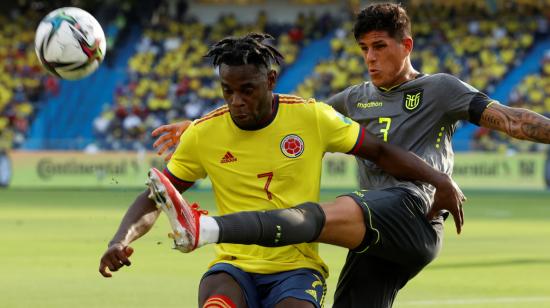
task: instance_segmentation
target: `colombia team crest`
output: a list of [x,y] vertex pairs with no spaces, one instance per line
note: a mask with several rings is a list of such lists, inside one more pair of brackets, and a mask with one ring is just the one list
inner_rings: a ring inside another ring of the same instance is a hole
[[292,158],[296,158],[300,156],[303,152],[304,150],[304,143],[302,139],[302,138],[297,135],[293,134],[291,134],[284,137],[281,142],[280,145],[281,152],[287,157]]

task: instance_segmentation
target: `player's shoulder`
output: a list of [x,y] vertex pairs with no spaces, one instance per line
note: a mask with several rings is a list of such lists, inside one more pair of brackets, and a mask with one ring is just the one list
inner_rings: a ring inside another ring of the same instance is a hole
[[295,95],[285,94],[278,94],[278,98],[279,104],[284,105],[295,105],[295,106],[311,104],[311,103],[315,103],[315,100],[311,98],[310,99],[306,99]]
[[348,87],[341,91],[341,93],[345,93],[346,95],[350,95],[359,93],[363,93],[369,89],[372,85],[372,83],[368,81],[365,81],[358,84],[355,84]]
[[303,121],[308,122],[313,121],[317,121],[321,115],[331,111],[335,112],[333,108],[329,105],[322,102],[318,102],[313,98],[309,98],[307,99],[300,97],[292,95],[279,95],[279,108],[280,112],[283,117],[299,118]]
[[198,127],[209,125],[214,125],[218,124],[215,122],[223,121],[223,116],[228,116],[229,110],[228,105],[224,105],[220,107],[215,109],[201,117],[202,118],[197,119],[193,122],[193,126]]
[[428,75],[428,78],[432,78],[433,82],[438,88],[442,89],[443,92],[448,93],[453,90],[459,91],[460,92],[464,91],[469,92],[480,92],[476,88],[469,84],[463,81],[457,77],[450,74],[444,73],[436,73],[438,74]]
[[446,84],[444,83],[461,83],[462,81],[456,77],[447,73],[437,73],[435,74],[427,74],[421,77],[420,80],[425,80],[429,82],[434,82]]
[[306,99],[298,96],[286,94],[278,94],[278,101],[279,109],[283,114],[287,115],[298,116],[300,117],[306,114],[311,113],[316,109],[319,104],[317,104],[315,99],[311,98]]

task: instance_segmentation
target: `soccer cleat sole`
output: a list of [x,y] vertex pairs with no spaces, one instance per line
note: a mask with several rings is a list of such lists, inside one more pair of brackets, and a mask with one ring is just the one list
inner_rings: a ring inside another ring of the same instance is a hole
[[190,252],[194,249],[193,245],[194,241],[192,234],[179,223],[176,207],[170,198],[166,198],[164,194],[168,194],[164,185],[157,174],[153,171],[150,171],[147,183],[150,189],[149,198],[155,202],[157,208],[163,211],[166,215],[172,228],[173,232],[168,235],[174,242],[174,246],[173,248],[185,253]]

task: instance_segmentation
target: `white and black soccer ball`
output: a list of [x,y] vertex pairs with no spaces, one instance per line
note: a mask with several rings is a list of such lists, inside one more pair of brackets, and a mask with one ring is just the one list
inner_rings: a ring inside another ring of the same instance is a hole
[[81,79],[95,71],[104,58],[106,50],[106,41],[104,33],[98,21],[89,13],[79,8],[73,7],[64,7],[51,12],[39,23],[35,36],[35,50],[40,62],[44,68],[54,75],[61,78],[71,80]]

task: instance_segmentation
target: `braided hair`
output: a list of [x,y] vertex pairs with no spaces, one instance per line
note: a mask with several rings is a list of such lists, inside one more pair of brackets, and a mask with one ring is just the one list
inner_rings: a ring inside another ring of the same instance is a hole
[[282,54],[273,46],[263,43],[264,39],[273,39],[272,35],[260,33],[250,33],[243,37],[231,37],[225,38],[214,44],[204,57],[212,58],[215,68],[221,64],[233,66],[252,64],[258,66],[263,66],[270,69],[272,63],[280,64],[283,59]]

